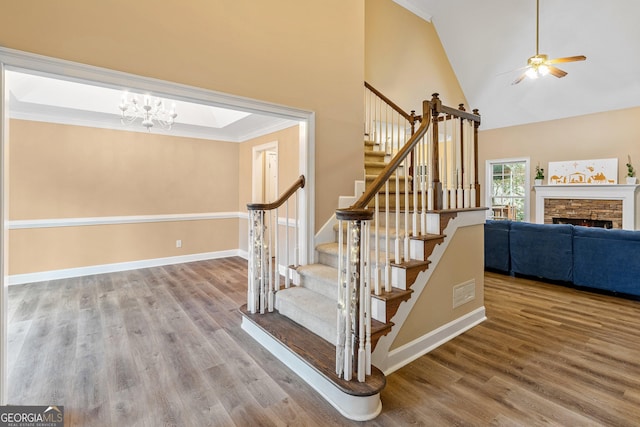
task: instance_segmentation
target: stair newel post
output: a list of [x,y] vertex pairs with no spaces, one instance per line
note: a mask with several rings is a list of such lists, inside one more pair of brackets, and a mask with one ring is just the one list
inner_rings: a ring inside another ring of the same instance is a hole
[[[373,217],[373,211],[366,209],[346,209],[335,212],[338,220],[347,222],[346,242],[342,243],[339,237],[339,270],[340,284],[338,310],[338,344],[336,348],[337,363],[339,363],[341,354],[344,365],[342,369],[338,368],[337,373],[347,380],[351,380],[355,367],[358,380],[364,381],[366,372],[370,369],[367,365],[370,358],[367,353],[367,334],[370,334],[370,303],[366,300],[371,298],[370,279],[370,259],[369,228],[368,223]],[[340,348],[344,345],[344,351]]]
[[265,297],[266,291],[265,287],[268,281],[268,275],[266,265],[265,228],[265,210],[250,210],[249,231],[249,240],[248,244],[249,252],[249,276],[247,304],[249,310],[253,313],[259,312],[264,313],[265,305]]
[[[478,173],[478,129],[480,125],[480,121],[474,121],[473,139],[474,161],[474,184],[475,198],[474,196],[475,203],[474,207],[480,207],[480,187]],[[478,109],[473,109],[473,113],[479,117],[480,114]]]
[[442,210],[442,196],[441,198],[442,189],[439,174],[439,131],[438,129],[439,117],[441,109],[441,101],[438,97],[439,93],[434,93],[430,102],[432,111],[432,134],[433,136],[431,150],[430,173],[429,204],[430,202],[429,210]]
[[247,308],[249,312],[254,313],[256,312],[256,293],[255,291],[257,283],[256,270],[257,272],[256,253],[256,234],[256,211],[249,210],[248,233],[248,240],[247,244],[248,250],[248,271],[249,275],[248,279],[247,300]]

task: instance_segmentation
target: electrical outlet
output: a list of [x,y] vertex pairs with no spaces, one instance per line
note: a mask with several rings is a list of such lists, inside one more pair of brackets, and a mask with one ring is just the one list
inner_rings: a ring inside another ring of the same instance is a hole
[[182,240],[176,240],[176,248],[181,248],[182,246]]

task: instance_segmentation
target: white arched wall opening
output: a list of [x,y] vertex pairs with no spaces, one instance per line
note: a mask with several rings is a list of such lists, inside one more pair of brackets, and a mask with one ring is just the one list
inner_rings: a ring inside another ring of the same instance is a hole
[[315,116],[313,112],[180,84],[106,69],[28,53],[0,47],[0,117],[2,124],[0,135],[0,161],[2,168],[0,175],[0,218],[2,222],[0,235],[0,405],[7,405],[8,349],[8,262],[9,258],[8,245],[9,199],[8,195],[9,181],[8,165],[9,161],[9,127],[8,92],[5,82],[5,70],[22,70],[34,73],[54,74],[64,79],[120,89],[131,88],[162,94],[183,100],[299,121],[299,171],[307,178],[305,187],[300,194],[300,204],[301,210],[300,221],[299,248],[306,248],[300,252],[300,262],[305,263],[313,259],[314,211],[314,166],[312,153],[314,152]]

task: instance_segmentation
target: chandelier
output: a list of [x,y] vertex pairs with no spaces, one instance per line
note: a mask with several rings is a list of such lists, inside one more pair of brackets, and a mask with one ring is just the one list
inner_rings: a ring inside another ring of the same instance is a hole
[[164,129],[170,130],[174,124],[177,114],[175,111],[175,103],[172,103],[171,110],[165,110],[164,101],[159,98],[145,95],[141,102],[136,94],[130,98],[126,91],[122,96],[119,108],[121,111],[121,123],[127,125],[131,124],[139,118],[142,120],[141,124],[149,131],[156,123]]

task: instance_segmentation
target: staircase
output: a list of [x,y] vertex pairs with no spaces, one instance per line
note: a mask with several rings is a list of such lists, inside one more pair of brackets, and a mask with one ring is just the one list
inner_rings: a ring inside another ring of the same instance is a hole
[[[384,336],[396,336],[426,285],[432,266],[432,254],[437,251],[436,262],[441,259],[450,240],[444,231],[460,213],[468,211],[478,213],[467,225],[478,225],[482,208],[452,208],[427,211],[427,196],[432,204],[432,186],[427,184],[427,178],[438,183],[437,174],[421,177],[409,170],[408,152],[416,164],[420,162],[419,155],[439,145],[427,142],[428,119],[432,113],[436,136],[438,119],[435,114],[453,116],[447,111],[441,111],[439,101],[436,95],[425,110],[420,129],[402,149],[383,147],[375,141],[365,141],[365,179],[357,186],[356,195],[350,200],[341,200],[341,205],[367,207],[342,209],[325,228],[329,229],[330,239],[316,237],[316,264],[294,265],[297,286],[266,288],[266,281],[271,282],[270,256],[250,257],[250,270],[261,270],[250,275],[249,305],[241,309],[243,316],[242,327],[312,386],[346,417],[355,420],[373,419],[381,410],[380,392],[385,386],[385,377],[381,370],[371,365],[371,360],[382,360],[385,370],[389,368],[386,359],[394,338],[386,340],[380,351],[375,351]],[[253,225],[260,223],[250,215],[250,242]],[[263,227],[254,228],[253,234],[264,234]],[[264,244],[259,241],[249,248],[262,248]],[[417,178],[424,181],[420,186],[412,184]],[[358,380],[351,380],[351,374],[357,371]],[[398,152],[392,159],[386,151]],[[412,187],[421,187],[419,192],[413,193]],[[269,278],[265,277],[268,264]],[[454,235],[457,226],[450,229]]]

